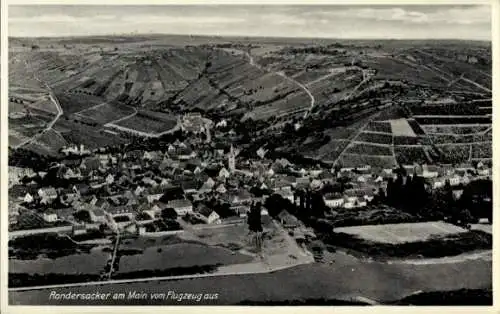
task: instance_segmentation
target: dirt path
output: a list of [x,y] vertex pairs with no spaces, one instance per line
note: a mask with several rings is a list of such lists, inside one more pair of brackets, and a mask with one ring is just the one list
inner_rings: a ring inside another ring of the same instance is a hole
[[[22,142],[15,147],[13,148],[17,149],[18,148],[29,144],[36,140],[38,137],[42,135],[49,130],[52,129],[53,126],[57,121],[63,113],[63,111],[58,100],[53,91],[46,83],[42,81],[36,76],[34,72],[33,73],[33,77],[43,85],[46,87],[49,92],[49,96],[51,100],[55,105],[58,112],[56,116],[46,127],[46,128],[34,136]],[[26,66],[31,68],[31,67],[25,60]]]

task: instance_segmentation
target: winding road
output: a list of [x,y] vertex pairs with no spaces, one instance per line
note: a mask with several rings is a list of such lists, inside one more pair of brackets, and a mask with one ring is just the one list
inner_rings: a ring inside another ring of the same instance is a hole
[[[61,107],[59,102],[53,91],[49,86],[48,84],[40,80],[36,75],[32,69],[33,75],[33,77],[42,84],[44,85],[49,92],[49,96],[51,100],[55,105],[58,112],[56,116],[46,127],[46,128],[34,136],[22,142],[15,147],[16,149],[20,147],[24,146],[32,142],[37,139],[40,135],[42,135],[46,132],[51,129],[63,113],[62,107]],[[27,67],[31,68],[31,67],[26,60],[25,62]]]

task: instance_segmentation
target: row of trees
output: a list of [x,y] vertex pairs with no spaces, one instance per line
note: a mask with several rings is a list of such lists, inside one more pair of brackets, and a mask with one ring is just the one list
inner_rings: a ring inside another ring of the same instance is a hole
[[492,219],[492,184],[491,180],[480,180],[474,181],[465,186],[461,187],[463,191],[461,195],[457,192],[461,189],[454,189],[448,180],[443,188],[430,191],[426,189],[424,178],[417,176],[409,176],[399,173],[395,180],[389,180],[387,188],[387,196],[380,195],[375,201],[389,205],[403,210],[411,214],[433,219],[439,219],[448,218],[453,221],[474,222],[481,218],[485,218]]

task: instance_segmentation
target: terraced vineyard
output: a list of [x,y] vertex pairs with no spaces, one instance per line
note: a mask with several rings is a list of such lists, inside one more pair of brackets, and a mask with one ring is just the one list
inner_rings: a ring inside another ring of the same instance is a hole
[[[243,123],[253,124],[252,119],[261,129],[256,133],[264,140],[273,132],[281,134],[286,127],[299,122],[303,135],[285,134],[281,144],[305,156],[336,164],[345,162],[357,165],[379,158],[382,165],[423,161],[432,163],[445,161],[444,154],[455,151],[458,160],[491,158],[491,149],[484,148],[491,142],[491,68],[484,54],[485,48],[467,48],[472,55],[481,50],[480,63],[472,64],[454,57],[450,51],[464,48],[454,42],[444,48],[434,43],[403,45],[396,43],[336,43],[310,42],[299,45],[288,45],[273,43],[241,42],[219,46],[216,39],[202,40],[196,45],[187,44],[155,45],[155,39],[141,46],[117,42],[115,49],[105,51],[82,45],[85,53],[63,46],[53,50],[19,49],[9,54],[10,111],[18,115],[9,136],[13,145],[20,145],[51,122],[67,143],[86,143],[85,137],[76,134],[82,130],[97,143],[110,144],[128,142],[124,133],[146,136],[162,134],[175,127],[177,114],[198,111]],[[148,111],[171,115],[168,121],[141,114]],[[27,113],[46,122],[20,124]],[[406,102],[410,98],[418,102]]]

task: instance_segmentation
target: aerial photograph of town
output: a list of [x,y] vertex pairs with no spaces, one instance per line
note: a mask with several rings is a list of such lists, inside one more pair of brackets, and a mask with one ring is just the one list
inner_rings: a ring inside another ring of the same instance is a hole
[[8,16],[8,305],[492,305],[492,74],[491,5],[206,5],[10,5]]

